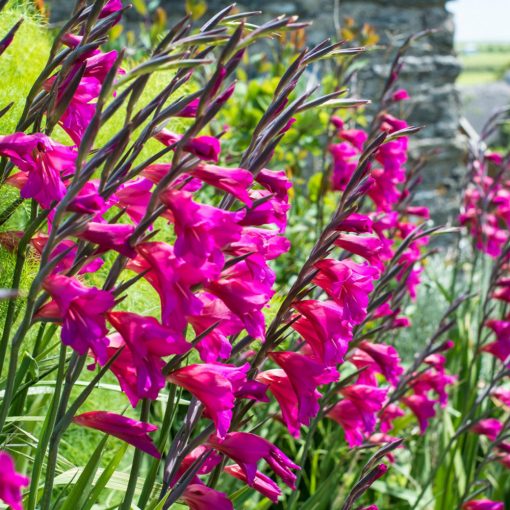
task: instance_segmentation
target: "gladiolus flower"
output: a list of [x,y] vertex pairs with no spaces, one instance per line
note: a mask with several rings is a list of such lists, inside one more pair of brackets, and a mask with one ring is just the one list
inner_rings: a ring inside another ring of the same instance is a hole
[[[127,312],[109,312],[108,320],[121,336],[125,347],[119,357],[114,362],[111,368],[119,379],[122,387],[135,408],[139,399],[146,398],[153,400],[157,399],[160,390],[165,384],[165,378],[162,372],[165,363],[161,358],[174,354],[182,354],[188,351],[191,347],[182,336],[171,329],[162,325],[154,318]],[[110,348],[114,347],[110,342]]]
[[350,360],[357,368],[368,367],[360,374],[360,378],[370,377],[370,372],[375,372],[383,374],[388,381],[394,386],[398,383],[399,377],[403,372],[403,368],[400,364],[400,359],[398,353],[394,347],[384,344],[374,344],[367,341],[362,341],[354,352]]
[[162,312],[161,316],[163,324],[171,327],[178,331],[183,331],[187,324],[186,316],[199,314],[202,308],[202,302],[191,292],[191,287],[203,281],[204,274],[175,257],[173,247],[161,242],[149,242],[137,245],[138,256],[127,264],[127,268],[139,273],[145,272],[144,277],[154,288],[160,296]]
[[279,405],[282,414],[282,418],[290,433],[294,437],[299,437],[301,423],[298,418],[298,398],[290,381],[284,370],[280,369],[273,369],[259,373],[256,378],[259,381],[268,386],[269,391],[273,394]]
[[284,453],[271,443],[263,438],[251,433],[239,432],[233,432],[226,435],[225,439],[221,441],[214,436],[210,436],[206,444],[229,457],[237,463],[244,474],[249,485],[254,483],[257,472],[257,464],[263,457],[272,469],[290,488],[295,489],[296,476],[291,470],[301,468],[291,461]]
[[116,224],[92,222],[88,222],[83,230],[77,234],[77,237],[99,245],[99,252],[105,252],[110,250],[114,250],[123,255],[129,258],[134,258],[136,255],[136,251],[129,243],[129,237],[133,234],[135,227],[129,224]]
[[107,357],[106,349],[109,343],[106,337],[107,332],[105,315],[114,305],[114,297],[110,292],[84,286],[76,279],[60,275],[54,275],[46,278],[43,287],[51,296],[58,306],[59,314],[63,324],[62,331],[62,340],[64,344],[70,346],[81,355],[86,355],[90,348],[94,353],[100,364],[105,364]]
[[399,101],[411,99],[406,89],[401,88],[393,92],[392,96],[392,100],[395,101]]
[[491,441],[495,441],[503,428],[503,424],[499,420],[492,418],[488,418],[479,421],[471,427],[472,431],[480,435],[484,435],[490,439]]
[[350,260],[346,260],[338,261],[330,259],[319,260],[314,266],[320,271],[312,281],[320,287],[343,308],[344,319],[355,324],[359,324],[365,319],[369,300],[369,295],[373,288],[373,281],[379,277],[379,272],[376,268],[372,267],[367,264],[358,264]]
[[47,136],[39,133],[28,135],[20,132],[5,136],[0,136],[0,155],[7,157],[16,166],[28,175],[27,181],[21,189],[21,198],[34,198],[43,208],[48,209],[54,201],[60,201],[66,193],[66,188],[62,180],[62,176],[68,176],[74,173],[77,153],[75,149],[55,142]]
[[158,429],[158,427],[149,423],[138,421],[125,416],[103,411],[91,411],[73,417],[73,422],[79,425],[100,431],[118,438],[140,450],[156,458],[162,457],[148,434]]
[[228,336],[237,334],[244,329],[244,325],[238,317],[219,299],[211,294],[205,292],[196,296],[202,301],[203,305],[201,312],[197,315],[189,316],[188,319],[198,337],[210,328],[214,328],[209,333],[200,340],[196,346],[202,360],[206,362],[213,362],[218,360],[218,358],[225,359],[229,358],[231,353],[232,348]]
[[[202,160],[217,162],[219,158],[221,147],[219,139],[211,136],[199,136],[199,137],[188,139],[184,145],[183,150],[192,154]],[[182,139],[183,135],[176,134],[164,129],[155,136],[156,139],[166,146],[177,144]]]
[[30,479],[16,472],[14,462],[10,455],[6,452],[0,451],[0,499],[14,510],[23,510],[21,488],[27,486],[28,486]]
[[223,439],[228,431],[232,417],[232,411],[234,407],[236,394],[246,382],[246,375],[249,369],[249,364],[238,367],[232,365],[214,364],[205,363],[198,365],[189,365],[172,372],[168,377],[169,381],[184,388],[195,396],[204,405],[206,413],[215,423],[218,437]]
[[293,306],[303,317],[292,323],[291,327],[301,335],[310,347],[316,357],[328,366],[337,364],[343,361],[343,357],[347,351],[348,343],[352,338],[352,328],[349,322],[344,319],[344,309],[334,302],[330,301],[303,300],[299,302],[294,303]]
[[434,401],[429,399],[426,395],[420,395],[416,394],[402,398],[402,402],[408,407],[409,407],[418,420],[420,428],[420,432],[424,434],[429,424],[429,419],[435,417]]
[[[257,471],[254,478],[253,482],[249,485],[276,504],[281,493],[279,486],[270,478],[259,471]],[[236,478],[248,484],[248,479],[242,468],[236,464],[225,466],[224,471]]]
[[318,386],[339,380],[339,372],[333,367],[327,367],[308,357],[298,353],[292,352],[272,352],[267,355],[284,370],[297,397],[298,401],[298,421],[303,424],[308,425],[312,417],[316,416],[319,410],[319,406],[318,401],[321,395],[317,390]]
[[194,483],[187,486],[180,498],[191,510],[234,510],[232,503],[225,494],[215,490],[201,483]]
[[252,201],[247,190],[251,185],[253,181],[253,175],[248,171],[241,168],[229,168],[203,164],[195,167],[190,173],[195,177],[212,186],[230,193],[248,206],[252,206]]
[[480,499],[476,500],[470,500],[463,504],[462,510],[504,510],[504,503],[491,500],[487,499]]
[[380,269],[384,268],[381,259],[384,252],[384,247],[381,241],[376,237],[370,237],[354,235],[343,234],[335,241],[335,245],[354,254],[366,259],[370,265],[374,266]]

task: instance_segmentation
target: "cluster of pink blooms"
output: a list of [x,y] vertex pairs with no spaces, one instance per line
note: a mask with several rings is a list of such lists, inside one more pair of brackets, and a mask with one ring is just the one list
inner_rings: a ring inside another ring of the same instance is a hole
[[[465,192],[463,213],[459,216],[459,222],[468,228],[473,239],[475,248],[494,258],[500,257],[509,239],[510,223],[510,183],[507,179],[508,164],[500,153],[486,152],[481,159],[473,161],[473,173],[471,182]],[[491,458],[510,469],[510,443],[504,439],[505,435],[504,424],[498,418],[484,418],[476,422],[470,429],[475,433],[486,437],[492,444],[493,454]],[[492,355],[504,365],[508,366],[510,359],[510,315],[500,319],[489,319],[485,325],[493,334],[495,338],[482,344],[481,351]],[[510,304],[510,278],[501,275],[495,283],[495,288],[490,298],[505,305]],[[505,503],[482,499],[469,501],[463,506],[463,510],[503,510]],[[491,391],[491,396],[495,403],[505,409],[510,409],[510,390],[498,386]],[[505,255],[501,268],[503,275],[508,268],[507,256]]]
[[[359,374],[355,382],[338,390],[339,400],[326,415],[340,424],[351,448],[367,440],[387,443],[393,420],[405,413],[397,404],[387,404],[389,388],[397,385],[403,371],[398,354],[392,346],[362,341],[352,350],[353,331],[370,320],[382,319],[394,329],[410,324],[388,300],[368,314],[369,296],[401,240],[415,229],[408,216],[429,217],[427,208],[400,207],[405,201],[407,139],[404,135],[381,146],[377,153],[366,192],[376,209],[370,214],[353,213],[337,226],[336,247],[359,260],[327,258],[315,262],[312,283],[325,292],[326,299],[302,299],[292,303],[295,314],[289,324],[302,340],[299,351],[270,351],[268,357],[275,367],[250,375],[250,364],[231,364],[232,340],[245,331],[250,338],[265,342],[266,328],[264,311],[273,295],[274,273],[268,263],[289,249],[289,241],[282,235],[286,229],[290,184],[284,172],[264,169],[255,175],[244,169],[219,166],[221,140],[211,136],[198,136],[186,141],[183,150],[198,159],[194,168],[171,179],[173,169],[170,163],[155,163],[109,193],[95,179],[89,180],[67,205],[67,212],[86,220],[50,250],[48,260],[55,263],[42,284],[48,299],[37,311],[35,318],[60,323],[62,342],[80,355],[90,355],[91,367],[108,364],[133,408],[143,399],[155,400],[168,382],[190,392],[202,405],[203,417],[213,422],[215,431],[184,458],[170,485],[175,485],[191,465],[205,453],[209,456],[180,498],[192,509],[233,509],[226,495],[205,485],[201,478],[227,458],[223,470],[276,502],[282,491],[276,482],[258,469],[262,459],[289,488],[295,488],[297,465],[271,442],[253,433],[230,430],[238,399],[269,402],[268,392],[279,404],[284,424],[295,438],[319,411],[320,387],[340,380],[339,365],[347,361]],[[56,205],[65,197],[77,171],[78,147],[93,117],[102,85],[117,58],[117,52],[86,51],[62,81],[56,75],[46,79],[45,90],[57,88],[57,99],[65,96],[68,85],[81,73],[77,89],[58,123],[73,143],[64,146],[43,133],[0,135],[0,153],[18,169],[7,182],[20,189],[21,197],[33,199],[48,212],[48,233],[52,231]],[[160,297],[159,318],[119,310],[115,292],[86,285],[86,274],[100,270],[106,252],[117,252],[127,269],[145,279]],[[437,403],[446,404],[445,386],[454,382],[444,371],[444,358],[438,354],[426,359],[427,368],[415,376],[409,392],[399,401],[416,415],[423,433]],[[150,436],[158,427],[107,411],[93,411],[73,417],[75,423],[113,435],[154,457],[162,457]],[[334,159],[333,188],[342,191],[350,180],[367,136],[362,130],[348,130],[335,118],[341,143],[330,148]],[[175,242],[142,239],[136,229],[149,214],[154,188],[163,181],[171,181],[157,197],[161,216],[173,226]],[[414,299],[421,272],[421,250],[427,238],[412,241],[399,257],[397,279],[405,281],[410,297]],[[10,456],[0,453],[0,498],[18,510],[21,506],[20,489],[28,479],[14,472]],[[236,211],[200,203],[198,191],[207,184],[238,199]],[[165,372],[169,355],[183,355],[195,349],[202,361]],[[391,134],[407,126],[405,122],[386,114],[380,127]],[[174,147],[182,137],[163,128],[154,137],[165,146]],[[52,235],[38,233],[31,242],[39,253],[44,253]],[[109,0],[102,13],[103,17],[122,8],[120,0]],[[199,103],[195,101],[179,113],[183,117],[194,117]],[[91,248],[86,260],[74,265],[84,243]],[[79,44],[80,37],[68,34],[62,41],[71,48]],[[229,88],[215,100],[225,102],[234,89]],[[109,223],[110,218],[127,218],[124,223]],[[199,341],[188,342],[191,328]],[[380,386],[383,379],[391,386]]]
[[482,160],[473,161],[473,173],[471,182],[465,192],[464,198],[463,211],[459,218],[460,224],[469,228],[470,233],[474,240],[476,249],[484,252],[493,257],[498,257],[508,239],[508,234],[510,226],[510,182],[507,178],[504,158],[497,152],[487,152]]

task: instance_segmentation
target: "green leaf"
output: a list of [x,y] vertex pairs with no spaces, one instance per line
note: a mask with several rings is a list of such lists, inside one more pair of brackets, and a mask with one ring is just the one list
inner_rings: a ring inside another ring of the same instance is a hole
[[87,464],[83,469],[72,490],[65,500],[65,501],[60,510],[75,510],[83,504],[88,496],[92,482],[100,464],[102,453],[109,436],[105,436],[100,442],[91,456]]
[[82,507],[82,510],[90,510],[99,497],[101,493],[107,485],[108,482],[115,472],[115,471],[123,457],[128,447],[128,443],[123,443],[121,447],[120,447],[111,461],[98,478],[94,487],[86,501]]
[[185,9],[188,14],[193,18],[191,19],[196,20],[202,17],[206,13],[207,9],[207,2],[204,0],[185,0]]

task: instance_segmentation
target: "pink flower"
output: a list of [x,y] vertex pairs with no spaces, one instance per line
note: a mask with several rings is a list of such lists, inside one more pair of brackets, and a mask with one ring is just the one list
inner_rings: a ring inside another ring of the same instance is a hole
[[[199,136],[199,137],[188,139],[184,145],[183,150],[192,154],[202,160],[218,162],[221,147],[219,139],[211,136]],[[178,143],[182,139],[182,135],[172,133],[164,128],[154,137],[165,146],[170,146]]]
[[329,259],[323,259],[313,265],[320,271],[313,280],[314,283],[326,291],[328,295],[338,303],[343,309],[344,319],[355,324],[359,324],[365,319],[369,300],[369,295],[373,289],[373,281],[379,277],[379,272],[376,268],[372,267],[367,264],[358,264],[348,259],[340,261]]
[[248,227],[243,227],[240,239],[227,247],[225,251],[234,256],[238,256],[253,253],[259,254],[266,260],[273,260],[290,249],[290,241],[286,238],[280,235],[276,231],[262,228]]
[[223,439],[228,431],[232,417],[232,411],[234,407],[236,394],[246,382],[246,375],[249,369],[249,363],[239,367],[232,365],[206,363],[197,365],[189,365],[172,372],[168,377],[169,381],[184,388],[201,401],[207,414],[215,423],[218,437]]
[[94,353],[100,364],[105,364],[107,357],[106,349],[109,343],[106,337],[107,332],[105,315],[114,305],[114,297],[110,292],[84,286],[76,279],[60,275],[53,275],[46,278],[43,287],[51,296],[58,306],[60,317],[63,323],[62,332],[62,340],[64,344],[70,346],[81,355],[86,355],[90,348]]
[[406,89],[402,88],[401,89],[395,90],[392,95],[392,100],[397,102],[398,101],[406,100],[410,99],[410,97]]
[[462,505],[462,510],[504,510],[505,506],[503,502],[499,502],[486,499],[480,499],[476,500],[472,500],[468,501]]
[[421,373],[416,377],[413,380],[411,384],[415,393],[420,394],[426,394],[429,390],[433,390],[438,394],[440,403],[442,407],[446,406],[448,400],[448,396],[446,392],[446,386],[453,384],[456,380],[456,377],[445,374],[444,371],[439,371],[430,369]]
[[292,187],[292,183],[286,175],[285,171],[275,171],[267,169],[262,169],[256,177],[256,181],[266,189],[275,195],[278,199],[284,203],[288,203],[288,190]]
[[244,474],[249,485],[254,483],[257,472],[257,464],[263,457],[272,469],[290,488],[295,489],[296,476],[291,470],[301,468],[291,461],[284,453],[271,443],[263,438],[251,433],[239,432],[228,433],[222,441],[218,440],[214,435],[210,436],[206,444],[229,457],[237,463]]
[[108,320],[119,333],[122,340],[121,345],[114,345],[111,341],[109,350],[117,351],[124,344],[124,349],[112,365],[111,370],[119,379],[122,388],[127,395],[134,408],[140,399],[147,398],[153,400],[157,399],[160,390],[165,384],[165,378],[162,372],[165,362],[162,358],[173,354],[182,354],[188,351],[191,347],[180,334],[176,334],[173,330],[160,324],[156,319],[127,312],[109,312]]
[[202,164],[195,166],[191,172],[193,176],[215,187],[223,190],[231,194],[241,201],[251,207],[252,201],[247,190],[251,185],[253,181],[253,175],[248,171],[241,168],[231,168],[221,167],[213,165]]
[[310,423],[310,418],[316,416],[320,409],[318,401],[321,395],[316,388],[321,385],[330,383],[338,380],[339,374],[337,370],[333,367],[327,367],[316,361],[304,355],[293,352],[270,352],[269,357],[283,369],[297,397],[298,403],[298,412],[297,416],[298,422],[307,425]]
[[193,293],[191,289],[194,285],[203,282],[204,276],[200,271],[177,259],[174,254],[173,247],[161,242],[148,242],[137,245],[138,256],[127,264],[127,268],[139,273],[145,272],[144,277],[154,288],[160,297],[161,305],[161,317],[163,325],[170,326],[177,331],[183,331],[187,324],[186,315],[197,315],[202,309],[202,303]]
[[393,421],[396,419],[405,415],[404,411],[401,408],[394,404],[388,404],[379,414],[380,424],[380,428],[381,432],[386,433],[393,429]]
[[368,233],[371,233],[373,229],[373,223],[371,218],[365,215],[357,213],[352,213],[346,218],[341,221],[335,228],[336,231],[343,232]]
[[[209,454],[198,470],[197,475],[204,474],[209,474],[221,461],[223,457],[215,452],[211,452],[209,448],[203,445],[197,447],[184,457],[178,468],[177,472],[170,484],[172,488],[193,464],[196,461],[206,453]],[[202,483],[199,477],[195,476],[190,483]]]
[[288,429],[290,434],[294,437],[299,437],[301,423],[298,418],[298,398],[289,379],[284,370],[280,369],[273,369],[259,373],[255,379],[267,385],[269,390],[278,402],[282,416],[283,421]]
[[48,209],[54,201],[60,201],[67,191],[61,176],[68,176],[74,173],[77,153],[75,149],[55,142],[47,136],[39,133],[28,135],[20,132],[5,136],[0,136],[0,155],[7,157],[16,166],[28,175],[28,179],[21,189],[21,198],[34,198],[43,208]]
[[335,241],[335,245],[354,254],[366,259],[370,265],[374,266],[380,269],[383,269],[383,265],[381,259],[384,253],[384,246],[380,240],[376,237],[370,237],[354,235],[343,234]]
[[[259,471],[257,471],[254,478],[253,482],[249,485],[276,504],[281,493],[279,486],[270,478]],[[225,466],[224,471],[236,478],[248,484],[248,479],[242,468],[236,464]]]
[[345,399],[337,403],[328,413],[328,417],[339,423],[344,430],[346,440],[351,448],[362,443],[364,438],[365,433],[370,434],[374,430],[376,422],[376,415],[381,409],[386,398],[388,390],[369,385],[357,384],[343,388],[341,392]]
[[244,216],[244,211],[233,212],[227,211],[208,205],[198,203],[192,200],[190,192],[170,190],[160,196],[161,201],[171,210],[177,238],[175,245],[175,254],[197,267],[201,266],[209,257],[221,270],[224,260],[222,249],[225,245],[236,241],[240,238],[242,229],[238,223]]
[[191,510],[235,510],[231,502],[225,494],[215,490],[201,483],[194,483],[187,486],[180,498]]
[[359,377],[364,377],[365,372],[374,371],[383,374],[388,381],[393,385],[397,384],[400,376],[403,372],[403,368],[400,364],[400,359],[398,353],[394,347],[384,344],[374,344],[367,341],[361,341],[350,360],[357,368],[368,367],[368,369],[361,373]]
[[471,427],[472,431],[480,435],[484,435],[490,439],[491,441],[495,441],[501,432],[503,428],[503,424],[499,420],[492,418],[484,419],[479,421]]
[[141,177],[136,178],[127,182],[118,188],[115,193],[114,198],[116,201],[115,205],[120,208],[124,209],[132,221],[137,224],[141,221],[145,214],[151,197],[151,190],[153,183],[148,179]]
[[13,510],[23,510],[21,488],[27,486],[30,480],[26,477],[16,472],[14,462],[10,455],[6,452],[0,451],[0,499]]
[[227,306],[243,323],[247,331],[252,337],[264,340],[265,336],[265,319],[261,310],[267,303],[273,294],[272,286],[274,282],[274,277],[266,278],[266,274],[262,275],[254,272],[246,260],[238,263],[224,271],[219,279],[206,284],[206,290],[220,298]]
[[232,348],[228,336],[237,334],[244,329],[243,323],[221,300],[211,294],[205,292],[196,296],[202,301],[203,305],[201,312],[197,315],[189,316],[188,319],[198,337],[211,327],[215,326],[196,346],[202,360],[206,362],[213,362],[218,360],[218,358],[225,359],[229,358],[231,353]]
[[429,424],[429,419],[435,417],[434,401],[429,399],[426,395],[415,394],[401,399],[404,404],[409,407],[418,420],[420,428],[420,432],[424,434]]
[[285,231],[287,223],[287,214],[290,208],[287,197],[283,199],[269,191],[265,190],[250,190],[250,198],[254,203],[253,207],[247,210],[245,216],[239,224],[246,226],[257,226],[269,224],[273,224],[277,226],[280,233]]
[[129,224],[116,224],[93,222],[88,222],[83,229],[76,236],[80,238],[98,245],[99,249],[99,253],[105,252],[110,250],[114,250],[123,255],[129,258],[134,258],[136,255],[136,251],[129,243],[129,239],[134,231],[134,226]]
[[358,162],[358,152],[349,142],[342,142],[338,144],[333,144],[329,146],[329,151],[333,158],[334,163],[332,177],[332,189],[343,191],[346,187],[356,169]]
[[[68,250],[68,252],[53,269],[52,274],[62,273],[68,270],[73,266],[78,249],[77,243],[67,239],[58,244],[51,253],[48,260],[52,260],[59,255]],[[103,264],[103,260],[101,258],[97,257],[82,266],[78,273],[79,274],[91,273],[95,272],[101,268]],[[47,235],[39,234],[31,239],[31,243],[38,253],[41,254],[48,239]]]
[[294,303],[293,306],[303,317],[292,323],[291,327],[301,335],[310,347],[315,356],[326,365],[334,365],[343,361],[343,357],[347,351],[348,343],[352,338],[352,328],[348,321],[344,320],[344,309],[334,302],[330,301],[305,300]]
[[117,414],[104,411],[92,411],[75,416],[74,415],[73,422],[79,425],[94,429],[116,437],[140,450],[156,458],[160,458],[161,455],[148,434],[159,428],[149,423],[139,421]]
[[107,206],[104,199],[98,194],[98,181],[94,180],[85,183],[76,196],[67,207],[67,210],[84,214],[99,214],[106,210]]
[[504,404],[505,406],[510,407],[510,390],[502,388],[496,388],[491,392],[491,396],[492,396]]

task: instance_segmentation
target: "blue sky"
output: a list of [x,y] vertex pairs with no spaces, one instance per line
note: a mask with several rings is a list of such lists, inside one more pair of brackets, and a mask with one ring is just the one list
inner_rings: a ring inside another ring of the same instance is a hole
[[456,37],[457,41],[462,42],[471,41],[475,42],[482,41],[489,41],[494,42],[498,41],[510,42],[510,0],[452,0],[448,5],[448,9],[455,14],[456,28]]

